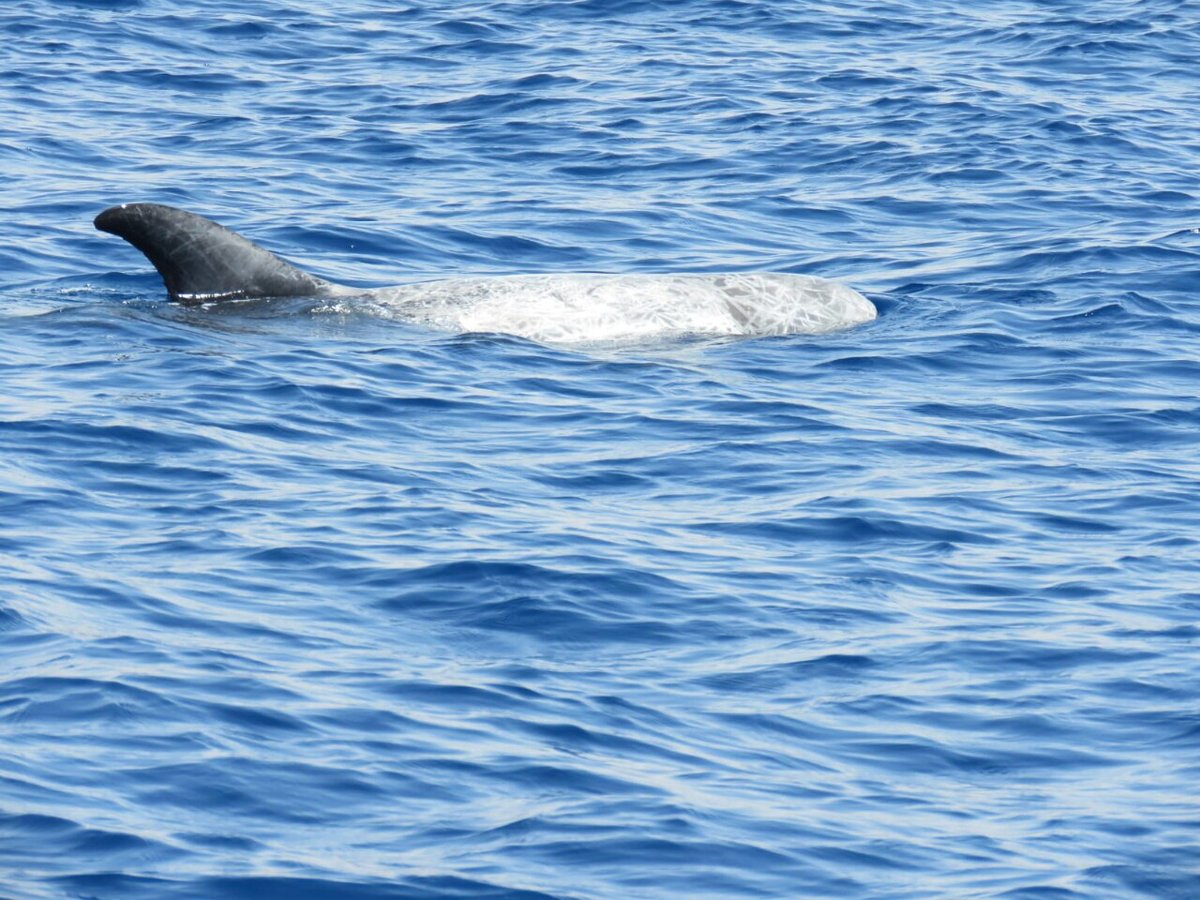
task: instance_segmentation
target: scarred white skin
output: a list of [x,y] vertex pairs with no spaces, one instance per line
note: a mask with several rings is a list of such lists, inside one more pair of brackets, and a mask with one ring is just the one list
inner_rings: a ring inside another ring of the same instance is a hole
[[[734,273],[730,274],[560,274],[457,278],[355,293],[382,314],[452,331],[505,333],[549,343],[600,342],[643,339],[679,335],[753,335],[822,334],[875,320],[876,307],[857,291],[837,282],[812,276],[781,273]],[[344,307],[345,300],[328,308]]]

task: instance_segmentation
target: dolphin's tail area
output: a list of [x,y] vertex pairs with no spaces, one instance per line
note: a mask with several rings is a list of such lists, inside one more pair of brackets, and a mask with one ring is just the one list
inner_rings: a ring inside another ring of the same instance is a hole
[[240,298],[318,296],[337,292],[335,285],[302,271],[229,229],[201,216],[168,206],[148,203],[132,203],[108,208],[93,221],[97,229],[118,235],[140,250],[158,270],[172,299],[187,302]]

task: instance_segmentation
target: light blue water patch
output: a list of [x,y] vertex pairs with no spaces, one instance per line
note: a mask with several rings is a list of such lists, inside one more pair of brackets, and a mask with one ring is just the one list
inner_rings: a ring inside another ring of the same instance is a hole
[[[16,898],[765,897],[1193,897],[1199,895],[1200,361],[1196,7],[1185,2],[937,3],[544,2],[394,6],[18,0],[0,14],[0,663],[0,895]],[[139,199],[195,209],[334,281],[365,287],[467,275],[783,272],[834,278],[867,294],[880,318],[838,333],[744,339],[678,336],[579,346],[433,328],[363,304],[335,310],[289,300],[194,308],[171,304],[146,259],[90,222],[103,207]]]

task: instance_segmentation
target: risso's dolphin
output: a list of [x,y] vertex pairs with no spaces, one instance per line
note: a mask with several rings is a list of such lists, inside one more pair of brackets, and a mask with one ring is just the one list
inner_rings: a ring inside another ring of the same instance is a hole
[[858,292],[840,283],[813,276],[773,272],[717,274],[559,274],[453,278],[388,288],[364,289],[335,284],[303,271],[220,224],[184,210],[152,203],[132,203],[108,208],[95,218],[96,228],[122,237],[142,252],[157,269],[171,298],[184,304],[254,298],[312,297],[335,312],[357,308],[458,331],[512,333],[537,340],[570,342],[620,340],[678,334],[756,335],[829,332],[875,319],[876,307]]

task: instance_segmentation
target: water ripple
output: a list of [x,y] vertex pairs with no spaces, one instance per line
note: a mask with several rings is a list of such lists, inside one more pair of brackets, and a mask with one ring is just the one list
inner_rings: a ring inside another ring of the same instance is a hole
[[[829,896],[1190,897],[1199,893],[1195,802],[1198,593],[1196,297],[1200,276],[1193,7],[1173,0],[990,6],[875,0],[831,8],[774,2],[611,0],[396,7],[210,3],[201,15],[164,0],[22,0],[2,14],[0,164],[6,177],[0,272],[0,893],[16,898]],[[90,227],[100,208],[135,199],[197,208],[336,281],[369,287],[469,275],[779,271],[838,279],[865,292],[880,318],[852,331],[743,340],[687,336],[568,348],[491,333],[449,334],[368,305],[331,308],[301,300],[178,307],[139,254]]]

